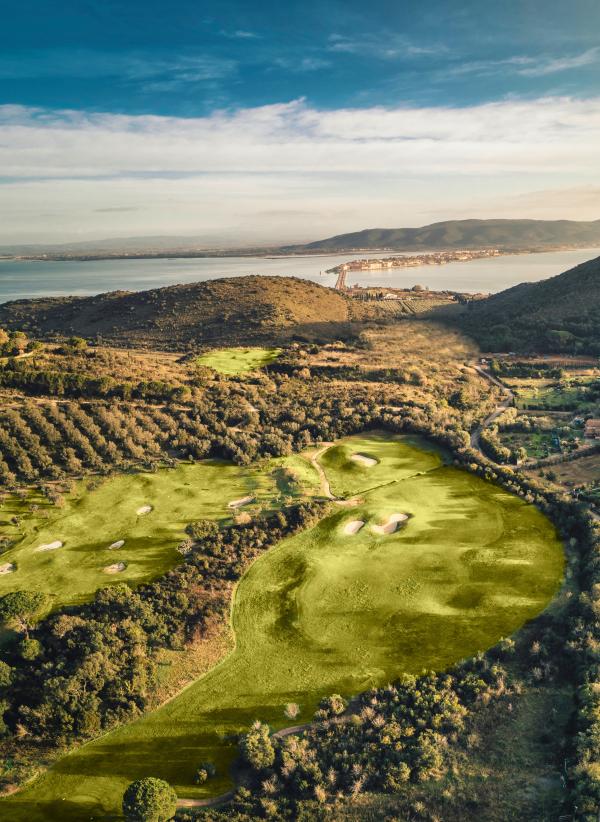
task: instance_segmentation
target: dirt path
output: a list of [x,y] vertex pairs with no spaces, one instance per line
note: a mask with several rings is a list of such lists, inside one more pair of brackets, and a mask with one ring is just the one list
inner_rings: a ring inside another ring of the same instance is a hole
[[471,434],[471,439],[470,443],[471,447],[483,453],[480,442],[481,432],[504,412],[507,408],[511,407],[515,399],[515,394],[499,380],[492,375],[486,370],[474,363],[470,363],[470,367],[485,379],[500,388],[504,394],[504,398],[491,414],[486,417],[482,422]]
[[334,500],[338,500],[338,498],[332,493],[329,481],[324,470],[319,462],[319,457],[335,444],[330,442],[324,444],[322,448],[321,448],[310,457],[310,462],[316,470],[319,476],[322,490],[324,495],[329,499]]
[[[210,797],[202,799],[192,799],[178,798],[177,803],[177,808],[186,808],[217,807],[230,801],[234,798],[236,788],[215,797]],[[274,739],[282,739],[288,736],[302,733],[316,723],[310,722],[281,729],[270,735]],[[343,716],[335,717],[330,721],[336,724],[342,724],[350,721],[352,714],[356,712],[358,701],[354,698],[348,705],[347,711]]]

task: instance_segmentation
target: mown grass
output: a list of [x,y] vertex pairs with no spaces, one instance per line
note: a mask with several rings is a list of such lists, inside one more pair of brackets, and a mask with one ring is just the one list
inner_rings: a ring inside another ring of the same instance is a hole
[[[258,717],[276,728],[291,724],[284,716],[284,704],[295,701],[302,707],[297,722],[309,720],[321,695],[338,692],[350,695],[389,682],[403,671],[418,672],[425,667],[440,668],[495,643],[502,636],[510,634],[545,607],[555,593],[563,571],[563,550],[552,525],[538,510],[493,485],[463,471],[442,464],[439,455],[416,449],[416,441],[378,436],[346,439],[335,454],[334,474],[344,476],[343,453],[379,454],[381,470],[392,474],[396,464],[400,480],[363,493],[364,501],[356,507],[341,507],[310,530],[286,540],[253,563],[237,588],[232,613],[236,649],[219,665],[158,710],[87,745],[59,761],[46,775],[0,806],[10,820],[77,820],[117,813],[123,790],[131,780],[153,774],[171,782],[180,796],[200,797],[217,794],[231,786],[229,770],[236,754],[236,735]],[[393,535],[379,536],[370,527],[401,511],[411,518]],[[203,759],[216,763],[217,777],[201,788],[193,785],[194,770]],[[353,537],[343,533],[348,520],[362,519],[366,525]],[[352,493],[372,487],[369,473],[366,481],[347,484]]]
[[[176,546],[185,536],[185,526],[192,521],[207,518],[226,521],[231,518],[228,502],[250,495],[255,495],[257,506],[279,506],[278,469],[287,464],[287,460],[273,460],[261,466],[241,467],[219,461],[206,461],[194,464],[181,463],[175,468],[161,469],[156,472],[120,475],[106,480],[95,490],[88,491],[84,482],[79,484],[62,509],[52,508],[38,494],[21,501],[15,497],[9,498],[0,510],[2,529],[17,545],[0,555],[0,564],[13,563],[17,570],[0,577],[0,595],[15,589],[39,590],[49,595],[52,607],[86,601],[100,587],[117,582],[136,584],[155,578],[182,560]],[[286,496],[302,494],[312,476],[314,488],[318,488],[318,479],[311,465],[301,463],[304,482],[286,486]],[[125,570],[115,575],[108,575],[103,568],[119,562],[127,564]],[[63,547],[51,551],[37,552],[36,547],[56,541],[63,541]],[[25,517],[17,528],[9,522],[17,513]],[[137,510],[147,504],[153,507],[149,514],[138,516]],[[26,512],[33,502],[41,507],[33,516]],[[297,470],[300,457],[289,458],[290,467]],[[124,539],[123,548],[109,550],[110,545]]]
[[209,367],[225,375],[235,375],[255,370],[275,361],[281,352],[280,348],[268,348],[253,347],[249,348],[224,348],[211,351],[198,357],[195,361],[200,365]]

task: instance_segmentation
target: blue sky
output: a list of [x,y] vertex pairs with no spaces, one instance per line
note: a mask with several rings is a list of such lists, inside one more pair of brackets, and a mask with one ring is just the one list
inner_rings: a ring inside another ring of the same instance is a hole
[[424,2],[358,2],[354,0],[310,2],[188,2],[110,2],[33,2],[29,0],[6,9],[0,36],[0,97],[5,103],[138,114],[198,116],[222,107],[249,107],[285,102],[301,97],[319,108],[408,104],[472,104],[509,95],[537,96],[550,93],[583,96],[596,93],[600,79],[600,4],[595,0],[515,0],[467,2],[456,0],[431,0]]
[[[600,143],[596,111],[600,89],[600,5],[599,0],[478,0],[280,2],[97,1],[59,2],[24,1],[5,9],[0,35],[0,123],[6,135],[0,150],[5,210],[0,243],[139,233],[191,233],[208,238],[237,237],[244,241],[288,239],[372,225],[416,224],[449,216],[594,216],[599,181],[594,146]],[[167,214],[162,206],[166,197],[172,206]],[[350,208],[347,191],[355,192]]]

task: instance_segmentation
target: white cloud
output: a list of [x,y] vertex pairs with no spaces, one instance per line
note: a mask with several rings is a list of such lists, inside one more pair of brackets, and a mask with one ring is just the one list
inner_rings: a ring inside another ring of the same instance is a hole
[[528,66],[524,66],[517,72],[524,76],[543,76],[592,65],[597,63],[600,59],[600,47],[595,47],[577,55],[554,58],[549,58],[540,61],[536,64]]
[[[233,240],[241,235],[276,241],[280,237],[319,235],[373,225],[415,224],[443,218],[450,209],[473,217],[487,202],[516,202],[514,198],[531,191],[571,189],[600,184],[600,97],[591,99],[547,98],[530,101],[511,100],[464,108],[378,108],[319,111],[302,101],[236,111],[218,112],[203,118],[178,118],[50,111],[12,106],[0,107],[0,166],[11,182],[2,186],[0,213],[1,241],[47,238],[159,233],[229,233]],[[591,203],[557,196],[554,217],[598,218]],[[315,216],[294,221],[289,215],[302,211]],[[266,217],[266,213],[281,213],[281,219]]]
[[512,73],[522,76],[535,77],[540,77],[593,65],[600,61],[600,47],[594,47],[579,54],[560,57],[518,55],[502,59],[471,61],[445,67],[437,72],[437,79],[473,74],[483,76]]

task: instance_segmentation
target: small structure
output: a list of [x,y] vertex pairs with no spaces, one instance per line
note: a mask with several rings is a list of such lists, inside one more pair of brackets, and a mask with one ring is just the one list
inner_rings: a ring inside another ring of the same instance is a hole
[[600,419],[588,419],[585,424],[584,434],[585,438],[594,439],[600,439]]

